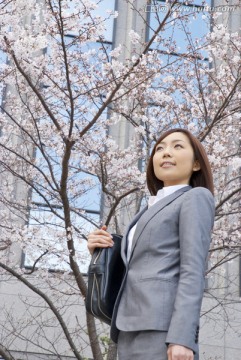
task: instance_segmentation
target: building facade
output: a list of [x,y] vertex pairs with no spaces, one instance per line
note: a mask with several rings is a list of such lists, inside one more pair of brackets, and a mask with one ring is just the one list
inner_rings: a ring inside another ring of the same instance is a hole
[[[64,360],[77,358],[67,351],[69,344],[58,329],[53,312],[44,306],[44,295],[46,291],[57,289],[59,294],[56,303],[66,322],[73,323],[71,331],[83,359],[93,359],[86,332],[84,299],[76,296],[74,292],[67,295],[64,290],[62,282],[56,283],[56,277],[51,276],[51,270],[46,276],[46,283],[39,284],[39,277],[30,272],[34,265],[14,240],[6,252],[6,265],[10,257],[13,264],[13,258],[16,267],[21,266],[25,271],[29,271],[30,282],[38,287],[43,297],[41,298],[26,284],[19,283],[14,276],[8,273],[1,273],[0,284],[0,321],[1,325],[0,345],[6,350],[5,354],[0,352],[2,359],[17,359],[26,360],[49,359],[54,360],[60,358]],[[215,259],[216,264],[220,260],[223,265],[212,271],[212,275],[208,277],[202,311],[200,339],[200,360],[241,360],[241,345],[240,341],[241,329],[241,259],[238,248],[237,254],[232,261],[224,261],[226,254],[224,249]],[[163,20],[167,6],[165,2],[158,1],[151,3],[144,0],[127,1],[119,0],[112,1],[105,0],[100,6],[101,13],[107,8],[118,11],[118,17],[112,22],[108,23],[105,43],[112,48],[116,48],[120,43],[122,47],[121,58],[124,63],[134,49],[129,35],[131,31],[138,33],[143,42],[149,40],[157,23]],[[230,32],[240,32],[241,22],[241,8],[230,2],[228,6],[233,7],[236,11],[229,11],[227,7],[227,3],[222,0],[215,0],[205,8],[201,2],[190,5],[183,5],[180,11],[196,13],[197,18],[190,26],[189,30],[197,35],[204,35],[209,29],[210,24],[204,23],[203,18],[205,11],[218,11],[223,14],[219,19],[220,23],[226,25]],[[121,149],[127,148],[136,135],[132,124],[123,117],[119,122],[109,127],[109,134],[116,142]],[[125,206],[118,216],[119,226],[125,227],[140,207],[140,199],[133,195],[132,204],[127,213]],[[29,196],[28,190],[16,181],[11,180],[14,189],[13,193],[19,202],[28,202]],[[88,209],[96,219],[105,218],[109,208],[103,195],[94,210]],[[108,340],[108,328],[102,324],[97,323],[98,332],[102,338],[102,350],[104,353]],[[174,39],[179,44],[180,52],[171,55],[178,57],[183,57],[186,50],[182,37],[179,32],[175,32]],[[14,221],[20,224],[25,221],[17,212],[13,213],[11,207],[7,207],[6,215]],[[60,278],[65,277],[65,281],[68,287],[76,287],[69,273],[63,275],[65,269],[58,269]],[[10,141],[14,142],[19,141],[21,146],[22,139],[20,135],[10,137]],[[136,54],[141,53],[144,47],[136,44],[135,49]],[[87,271],[88,256],[83,267],[83,273]],[[168,55],[160,50],[160,56],[165,60]],[[80,251],[87,251],[85,245]],[[83,324],[80,333],[78,325]],[[58,349],[54,354],[50,349]],[[43,324],[39,327],[38,318]],[[5,183],[0,174],[2,185]],[[58,357],[56,353],[65,354]],[[140,171],[143,165],[139,163]],[[112,109],[107,109],[110,114]],[[169,27],[167,35],[171,31]],[[33,305],[30,310],[29,304]],[[234,224],[236,218],[234,214]],[[41,327],[45,329],[43,333]],[[17,337],[17,341],[12,340]]]

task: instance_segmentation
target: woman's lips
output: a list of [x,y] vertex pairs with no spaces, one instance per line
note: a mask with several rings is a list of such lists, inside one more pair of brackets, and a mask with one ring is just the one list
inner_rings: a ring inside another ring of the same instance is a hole
[[162,165],[160,166],[165,168],[175,166],[175,164],[170,162],[164,162],[161,164]]

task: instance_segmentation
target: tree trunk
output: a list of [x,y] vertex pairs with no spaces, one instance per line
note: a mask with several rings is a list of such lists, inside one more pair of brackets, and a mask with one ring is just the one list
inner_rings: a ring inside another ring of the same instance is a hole
[[111,339],[110,342],[108,350],[107,357],[107,359],[105,360],[116,360],[117,358],[117,346]]
[[90,341],[90,344],[94,360],[104,360],[101,352],[100,343],[98,337],[96,328],[95,323],[94,317],[90,314],[86,312],[86,317],[88,333]]

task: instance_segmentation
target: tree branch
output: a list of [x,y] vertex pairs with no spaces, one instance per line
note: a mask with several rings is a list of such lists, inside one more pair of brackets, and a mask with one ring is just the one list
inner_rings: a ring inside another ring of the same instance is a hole
[[1,343],[0,346],[0,354],[3,358],[5,360],[16,360],[11,354],[9,350],[4,346]]
[[72,340],[71,334],[69,333],[68,328],[58,310],[53,303],[47,296],[47,295],[37,288],[16,271],[5,264],[1,262],[0,263],[0,267],[12,275],[24,284],[31,290],[42,298],[48,305],[51,310],[54,314],[58,321],[62,329],[69,344],[71,349],[78,360],[82,360],[84,359],[80,356],[79,352],[76,347]]

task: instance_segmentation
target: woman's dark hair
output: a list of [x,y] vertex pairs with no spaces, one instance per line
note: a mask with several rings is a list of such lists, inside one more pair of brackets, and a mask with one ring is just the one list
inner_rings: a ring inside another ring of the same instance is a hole
[[179,128],[175,129],[175,128],[167,131],[160,136],[155,145],[152,151],[147,167],[147,175],[146,173],[147,181],[147,185],[149,190],[152,195],[156,195],[158,190],[164,187],[164,183],[155,176],[154,172],[153,161],[153,157],[155,153],[157,145],[165,138],[172,133],[179,132],[184,133],[188,137],[194,152],[195,161],[196,159],[200,165],[200,170],[194,171],[190,179],[190,185],[193,187],[204,187],[210,190],[213,195],[214,189],[212,173],[209,161],[205,150],[203,146],[199,140],[191,134],[188,130]]

